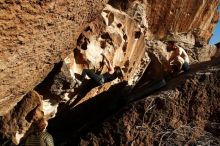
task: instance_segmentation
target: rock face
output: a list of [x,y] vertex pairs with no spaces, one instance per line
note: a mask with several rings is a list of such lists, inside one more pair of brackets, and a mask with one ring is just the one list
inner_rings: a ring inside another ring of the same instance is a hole
[[[195,67],[190,75],[181,76],[181,81],[188,76],[189,80],[182,82],[173,81],[167,89],[146,99],[129,106],[134,111],[126,110],[120,114],[119,121],[114,119],[115,125],[107,122],[107,127],[103,127],[96,132],[92,132],[81,139],[80,144],[85,145],[93,144],[102,145],[127,145],[131,144],[138,145],[164,144],[167,139],[178,145],[191,144],[186,142],[187,134],[181,141],[180,136],[184,131],[192,135],[193,139],[199,140],[206,124],[213,124],[205,121],[209,118],[200,112],[204,110],[206,115],[213,114],[215,109],[219,108],[218,88],[214,88],[211,94],[206,89],[210,83],[213,87],[218,85],[218,80],[212,81],[219,77],[218,66],[215,71],[211,69],[203,72],[196,72],[201,62],[210,62],[215,58],[219,57],[219,46],[208,46],[207,42],[218,19],[219,15],[216,10],[220,0],[211,1],[205,0],[198,1],[194,0],[188,0],[180,2],[172,0],[166,1],[110,0],[106,6],[107,0],[94,1],[90,0],[78,1],[63,0],[39,1],[14,1],[6,0],[0,3],[0,24],[1,28],[0,37],[0,114],[0,133],[5,137],[12,140],[14,144],[18,144],[28,133],[35,118],[32,113],[37,109],[44,110],[44,118],[49,119],[53,118],[50,122],[50,130],[58,142],[70,143],[75,145],[78,141],[64,141],[71,137],[80,137],[76,134],[85,132],[91,123],[95,123],[107,114],[128,102],[126,98],[133,91],[169,75],[169,68],[167,68],[167,61],[171,54],[166,51],[166,43],[160,40],[170,33],[178,34],[179,40],[178,45],[183,47],[190,56],[191,65]],[[94,69],[97,73],[107,73],[107,68],[103,63],[103,53],[114,66],[120,66],[123,71],[125,81],[121,83],[116,79],[102,86],[97,87],[88,78],[80,85],[82,70],[86,68]],[[108,137],[103,141],[99,141],[107,130]],[[141,121],[140,117],[144,117],[147,113],[147,123]],[[199,103],[205,106],[210,106],[209,110],[204,109]],[[118,129],[119,134],[110,128]],[[194,96],[203,98],[194,100]],[[176,111],[182,112],[183,116],[179,115]],[[204,82],[203,87],[197,82]],[[196,91],[201,89],[205,94]],[[116,139],[119,135],[123,140]],[[207,98],[212,98],[209,104]],[[159,127],[162,133],[157,132]],[[170,119],[166,119],[167,113]],[[90,119],[97,117],[95,121]],[[135,127],[134,123],[140,124]],[[146,129],[150,130],[145,134]],[[178,109],[177,105],[182,107]],[[89,140],[91,138],[95,141]]]
[[[103,56],[100,54],[104,54],[110,60],[113,66],[120,66],[123,71],[124,76],[124,80],[126,80],[130,86],[134,86],[139,81],[148,65],[150,61],[145,44],[144,32],[147,32],[143,28],[139,27],[137,22],[134,21],[131,17],[126,14],[119,11],[113,8],[108,4],[103,10],[101,18],[98,18],[87,27],[80,35],[77,41],[77,48],[73,49],[75,50],[65,58],[60,69],[61,71],[60,73],[55,75],[55,79],[47,80],[40,84],[38,90],[45,98],[58,96],[60,100],[55,99],[58,104],[62,100],[74,107],[95,96],[103,92],[108,90],[111,86],[119,82],[118,78],[109,83],[97,88],[92,89],[98,85],[93,85],[89,79],[87,84],[85,81],[80,87],[77,82],[81,82],[81,75],[84,68],[89,68],[102,73],[102,74],[107,72],[107,66],[103,61]],[[46,86],[43,84],[49,82],[52,84]],[[48,95],[49,92],[52,95]]]
[[[103,5],[107,1],[83,1],[83,2],[63,0],[56,1],[18,1],[14,2],[9,0],[9,1],[1,1],[1,42],[1,71],[0,75],[1,79],[0,96],[0,111],[1,115],[8,112],[27,92],[34,88],[37,84],[43,80],[52,68],[53,64],[65,58],[68,53],[76,46],[76,40],[86,25],[86,22],[92,21],[97,15],[103,7]],[[169,32],[185,32],[195,30],[199,36],[203,36],[205,40],[209,39],[215,23],[216,23],[219,17],[217,11],[215,11],[219,3],[219,0],[210,2],[209,0],[204,1],[188,0],[180,3],[177,1],[143,1],[144,8],[137,4],[137,1],[118,1],[110,0],[110,4],[128,13],[132,18],[136,15],[136,21],[147,19],[147,26],[145,21],[139,22],[140,26],[145,29],[146,33],[145,36],[149,38],[161,38]],[[136,8],[142,11],[142,13],[134,13]],[[6,106],[9,108],[1,108]]]
[[[34,118],[37,118],[33,116],[36,109],[36,112],[40,111],[42,107],[41,108],[42,97],[37,92],[33,91],[31,91],[26,95],[22,101],[17,104],[15,108],[5,115],[1,120],[1,131],[4,131],[4,136],[6,137],[10,137],[12,140],[14,144],[19,144],[20,139],[23,137],[30,127],[32,123]],[[36,114],[36,116],[39,115],[40,117],[40,114]]]
[[[208,141],[210,145],[216,146],[220,144],[219,136],[220,134],[219,124],[220,120],[219,116],[220,102],[220,91],[219,87],[220,83],[219,76],[220,76],[219,59],[216,61],[196,64],[188,74],[169,81],[166,88],[161,91],[147,97],[134,103],[129,104],[112,117],[106,120],[99,126],[92,130],[87,131],[87,133],[80,136],[79,141],[79,145],[155,145],[205,145]],[[75,144],[71,139],[67,145]]]
[[106,2],[105,0],[92,1],[90,0],[84,0],[79,3],[77,0],[67,0],[37,1],[39,0],[31,1],[20,1],[6,0],[0,2],[0,25],[1,29],[0,38],[1,45],[0,46],[0,89],[0,116],[6,113],[21,100],[23,96],[41,82],[51,70],[54,64],[67,56],[76,45],[76,40],[82,31],[88,23],[95,19],[97,15],[100,15],[100,11]]
[[[142,30],[134,20],[126,14],[119,11],[113,8],[108,4],[101,14],[106,25],[103,30],[98,33],[100,34],[89,34],[89,32],[84,32],[81,34],[85,37],[84,40],[77,40],[82,42],[78,47],[80,52],[90,68],[101,71],[101,73],[105,73],[107,71],[106,66],[102,66],[103,56],[100,54],[103,54],[112,61],[111,63],[115,66],[120,66],[123,71],[124,75],[124,80],[128,81],[128,85],[134,86],[139,80],[150,62],[150,58],[148,57],[147,50],[145,46],[145,42],[144,33],[147,30]],[[67,59],[74,63],[69,66],[70,74],[72,73],[73,80],[78,77],[74,75],[81,75],[84,68],[84,66],[79,66],[79,62],[76,58],[72,57],[77,55],[71,55],[66,58]],[[108,90],[109,87],[119,82],[116,80],[107,85],[103,85],[102,89],[96,89],[96,91],[90,92],[80,103],[104,91]],[[86,49],[83,49],[83,44],[87,44]],[[92,32],[94,27],[90,26]],[[86,37],[87,42],[84,41]],[[77,79],[80,80],[80,78]]]
[[213,1],[205,0],[199,0],[201,1],[193,0],[180,1],[174,0],[167,1],[153,0],[148,0],[147,2],[149,5],[149,21],[149,27],[152,33],[157,36],[162,36],[167,34],[167,32],[186,32],[191,31],[194,29],[200,29],[199,35],[204,37],[205,40],[208,40],[211,36],[215,25],[219,18],[219,15],[217,11],[211,11],[217,8],[220,1],[218,0],[211,0]]
[[[219,13],[216,11],[218,6],[220,1],[218,0],[199,0],[201,1],[195,0],[187,0],[183,1],[173,0],[166,1],[154,0],[144,0],[143,2],[146,6],[146,16],[148,21],[149,29],[149,35],[148,33],[149,38],[162,38],[170,32],[186,32],[193,31],[197,32],[197,36],[202,36],[206,41],[210,39],[211,36],[216,23],[218,22],[219,17]],[[137,1],[131,0],[122,1],[115,0],[111,0],[108,2],[117,8],[125,11],[129,14],[136,2]]]
[[216,54],[215,56],[218,57],[220,56],[220,43],[217,43],[216,46],[217,47]]

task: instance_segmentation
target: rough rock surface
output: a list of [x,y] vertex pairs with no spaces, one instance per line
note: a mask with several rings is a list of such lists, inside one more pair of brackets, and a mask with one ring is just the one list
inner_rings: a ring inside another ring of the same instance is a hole
[[149,10],[150,14],[149,18],[151,21],[149,22],[149,26],[152,33],[157,35],[159,36],[163,35],[162,36],[167,34],[167,31],[176,32],[186,32],[191,31],[194,29],[200,29],[199,35],[204,37],[205,40],[208,40],[211,36],[215,25],[219,18],[219,15],[217,11],[212,11],[212,10],[217,8],[219,4],[220,0],[199,0],[201,1],[195,0],[189,0],[183,1],[173,0],[169,1],[151,0],[147,1],[149,5]]
[[[149,29],[150,30],[148,33],[149,38],[156,38],[158,39],[164,37],[167,33],[172,32],[186,32],[193,31],[197,32],[197,36],[202,36],[207,42],[212,35],[212,33],[216,23],[217,23],[219,18],[219,14],[216,10],[220,2],[219,0],[186,0],[182,1],[174,0],[163,1],[157,0],[142,0],[146,7],[146,16],[148,21]],[[110,0],[109,3],[115,7],[122,10],[127,12],[129,14],[132,10],[137,1],[133,0]]]
[[20,139],[23,137],[30,127],[32,122],[33,122],[35,109],[40,108],[42,100],[42,96],[40,96],[37,92],[33,91],[31,91],[26,95],[22,101],[17,104],[15,108],[8,113],[3,117],[1,117],[1,124],[0,122],[1,127],[0,131],[4,131],[4,137],[10,137],[15,144],[19,144]]
[[220,56],[220,42],[216,44],[217,50],[216,55],[217,57]]
[[54,64],[65,58],[76,45],[76,40],[82,31],[88,23],[95,19],[97,15],[100,15],[100,12],[106,2],[105,0],[94,0],[96,1],[86,0],[81,1],[73,0],[50,0],[52,1],[45,0],[41,1],[37,0],[32,1],[24,0],[26,1],[0,0],[0,29],[1,27],[0,40],[1,43],[0,48],[0,111],[0,116],[6,113],[21,100],[23,96],[41,82],[51,70]]
[[[215,108],[219,108],[219,101],[217,97],[219,89],[215,88],[209,93],[213,96],[210,105],[207,99],[209,92],[204,89],[210,85],[219,85],[218,80],[219,75],[218,67],[213,66],[208,70],[195,74],[197,70],[207,62],[219,57],[219,46],[208,46],[207,41],[211,35],[213,28],[219,17],[216,9],[220,1],[202,1],[188,0],[180,2],[171,0],[167,1],[110,0],[109,2],[114,8],[109,5],[103,6],[106,1],[102,0],[98,1],[85,0],[80,2],[67,0],[47,1],[16,1],[6,0],[0,2],[1,11],[0,18],[0,37],[1,44],[0,57],[0,115],[5,114],[0,120],[0,132],[3,137],[11,139],[15,145],[27,135],[34,117],[30,116],[39,103],[47,119],[51,119],[49,128],[58,143],[88,145],[92,143],[98,145],[141,145],[164,144],[166,139],[171,144],[189,144],[186,137],[193,137],[192,143],[199,144],[202,133],[206,139],[208,133],[204,132],[204,124],[208,125],[205,129],[215,126],[212,121],[207,123],[207,118],[200,110],[204,110],[206,114],[213,114],[213,108],[207,111],[197,103]],[[79,142],[78,137],[83,133],[87,133],[91,127],[104,119],[110,114],[115,112],[128,101],[126,97],[130,96],[131,89],[135,90],[148,84],[163,78],[169,74],[169,68],[167,68],[167,60],[170,55],[165,48],[167,44],[159,40],[171,32],[179,35],[178,45],[183,47],[190,56],[191,65],[196,67],[189,75],[185,75],[171,82],[166,91],[159,93],[139,102],[130,105],[118,115],[119,121],[115,118],[102,127],[88,134],[84,134]],[[108,69],[102,63],[103,58],[101,53],[105,54],[112,64],[121,67],[124,72],[124,82],[119,83],[118,79],[99,87],[94,87],[92,82],[88,79],[80,86],[77,82],[81,80],[80,76],[84,68],[92,68],[104,74]],[[156,122],[156,127],[150,123],[141,122],[142,117],[147,114],[148,121]],[[154,106],[148,110],[145,105],[149,104]],[[198,81],[204,82],[204,87],[201,87]],[[160,124],[153,120],[161,118]],[[175,110],[183,113],[182,118]],[[180,103],[181,108],[178,109],[176,103]],[[74,137],[72,141],[66,141],[70,137]],[[42,96],[43,102],[36,98]],[[215,137],[208,139],[216,142]],[[196,91],[201,89],[205,94]],[[156,116],[148,112],[156,112]],[[167,119],[167,112],[171,119]],[[193,96],[199,99],[194,101]],[[121,122],[125,125],[120,128]],[[200,95],[204,95],[200,101]],[[198,118],[194,115],[198,112]],[[179,138],[186,133],[185,137]],[[34,87],[36,91],[31,91]],[[195,101],[195,105],[190,104]],[[146,128],[151,131],[146,132]],[[30,93],[24,96],[29,91]]]
[[[219,136],[220,136],[219,126],[220,118],[219,112],[220,108],[220,97],[219,99],[220,91],[220,68],[219,64],[220,62],[219,58],[217,60],[197,64],[192,66],[192,70],[188,74],[182,75],[169,81],[168,82],[167,86],[160,91],[143,99],[130,104],[123,108],[116,114],[103,122],[95,128],[86,132],[86,134],[82,134],[78,140],[79,145],[136,145],[211,145],[216,146],[220,144]],[[76,141],[70,140],[66,145],[76,144]]]
[[[76,44],[76,39],[82,31],[85,25],[85,22],[89,22],[95,18],[100,11],[106,1],[92,1],[86,0],[79,3],[76,1],[61,0],[55,1],[14,1],[9,0],[0,2],[1,10],[1,73],[1,84],[0,91],[1,107],[7,104],[8,109],[0,109],[1,115],[5,113],[15,105],[23,96],[25,94],[36,86],[49,72],[53,64],[64,58]],[[187,32],[194,29],[199,30],[198,34],[208,40],[219,17],[217,11],[211,11],[216,10],[219,0],[208,1],[208,0],[203,1],[189,0],[180,2],[171,0],[169,1],[144,1],[145,9],[146,13],[143,15],[136,14],[140,17],[147,17],[149,27],[147,36],[153,36],[153,38],[161,38],[169,32]],[[139,8],[135,1],[120,1],[110,0],[110,4],[124,10],[129,14],[133,14],[133,8]]]
[[49,75],[47,79],[43,83],[39,85],[37,90],[46,98],[59,97],[53,99],[58,103],[62,100],[66,102],[68,107],[70,103],[72,106],[76,106],[85,101],[109,89],[113,85],[120,81],[117,79],[111,82],[100,87],[94,88],[98,85],[93,85],[89,79],[88,81],[79,86],[76,81],[81,82],[81,78],[82,70],[86,68],[94,69],[96,71],[103,73],[107,71],[106,65],[103,62],[103,56],[100,54],[105,54],[105,56],[110,59],[113,66],[120,66],[123,71],[124,75],[124,80],[128,81],[128,85],[134,86],[139,80],[142,76],[150,61],[145,44],[144,34],[145,30],[139,27],[137,23],[128,15],[117,10],[108,5],[103,9],[102,18],[98,18],[87,27],[81,34],[77,41],[77,46],[71,54],[69,54],[59,66],[57,70],[58,73],[54,72],[53,71],[55,78],[51,78],[52,75]]

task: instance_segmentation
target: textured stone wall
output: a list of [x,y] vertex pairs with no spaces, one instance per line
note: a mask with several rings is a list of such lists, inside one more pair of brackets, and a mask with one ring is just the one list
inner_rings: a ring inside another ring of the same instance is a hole
[[[209,40],[212,34],[214,28],[219,18],[219,14],[217,10],[220,0],[164,0],[141,0],[146,6],[146,12],[147,12],[146,16],[148,21],[149,27],[149,38],[161,38],[170,32],[186,32],[194,30],[198,33],[198,35],[203,37],[205,40]],[[134,0],[110,0],[109,3],[115,7],[122,10],[127,11],[129,14],[132,9],[133,5],[137,2]]]
[[[1,29],[0,34],[0,80],[0,116],[9,111],[17,102],[21,100],[24,95],[42,81],[52,68],[54,64],[67,56],[76,45],[76,40],[81,32],[88,22],[94,20],[100,12],[107,0],[97,0],[99,1],[85,0],[79,2],[75,0],[45,0],[41,1],[37,0],[33,1],[24,1],[0,0],[0,25]],[[151,0],[140,1],[145,5],[146,16],[148,23],[146,35],[149,38],[161,38],[170,32],[186,32],[191,30],[195,30],[195,32],[206,40],[208,40],[212,34],[213,29],[219,17],[217,9],[220,0],[187,0],[183,1],[171,0],[167,1]],[[110,0],[110,4],[128,13],[133,17],[133,12],[137,2],[132,0],[126,1]]]
[[[164,68],[162,63],[166,60],[167,54],[164,43],[156,41],[149,41],[149,39],[159,39],[164,37],[170,32],[186,32],[191,31],[198,36],[188,37],[186,34],[184,41],[193,44],[200,38],[207,41],[212,34],[213,29],[219,17],[217,10],[217,6],[220,2],[220,0],[187,0],[183,1],[171,0],[164,1],[154,0],[110,0],[109,4],[121,10],[105,9],[102,13],[105,15],[101,17],[101,12],[108,0],[81,0],[80,2],[76,0],[35,0],[31,1],[25,0],[0,0],[0,106],[0,116],[5,115],[2,120],[3,125],[0,131],[7,137],[13,139],[13,143],[19,143],[19,141],[29,127],[30,121],[28,124],[25,118],[30,111],[36,107],[35,101],[40,102],[39,100],[33,98],[29,98],[29,94],[23,98],[23,96],[34,88],[42,81],[46,82],[47,90],[41,83],[40,87],[46,92],[40,92],[44,99],[54,99],[59,98],[63,103],[66,99],[73,98],[73,85],[76,73],[80,74],[82,70],[89,63],[97,68],[102,58],[101,53],[104,52],[113,64],[121,66],[124,70],[125,74],[125,78],[131,85],[135,85],[141,77],[146,83],[145,77],[153,77],[150,79],[156,79],[160,78]],[[197,62],[202,61],[209,61],[218,52],[215,47],[206,46],[195,48],[195,45],[187,48],[189,52],[198,53],[193,57]],[[101,90],[98,86],[86,95],[85,99],[91,98],[110,88],[112,84],[108,83]],[[64,59],[64,64],[61,69],[61,73],[56,76],[47,76],[56,63]],[[49,110],[58,107],[58,103],[52,107],[49,102],[43,102]],[[54,86],[48,87],[48,80],[44,80],[46,76],[50,78]],[[74,49],[82,53],[81,60],[80,56],[74,55]],[[64,73],[68,73],[68,77],[62,78]],[[48,92],[56,92],[49,97]],[[142,75],[147,68],[147,74]],[[69,73],[63,70],[68,69]],[[151,64],[147,67],[150,60]],[[84,102],[84,99],[78,103]],[[18,103],[22,98],[22,102]],[[48,115],[52,117],[55,115]]]
[[36,0],[32,1],[24,0],[1,0],[0,3],[0,74],[0,115],[6,114],[16,103],[22,99],[23,95],[35,87],[39,82],[43,80],[50,71],[54,64],[64,58],[74,47],[76,43],[76,40],[81,32],[88,22],[90,22],[99,14],[107,0],[81,0],[80,2],[77,0]]
[[[191,72],[175,79],[171,80],[163,90],[133,103],[129,104],[111,117],[107,119],[94,129],[89,130],[85,135],[82,134],[79,139],[79,145],[120,145],[124,146],[131,145],[137,146],[144,145],[142,146],[157,145],[206,145],[209,141],[209,145],[216,146],[220,145],[219,136],[219,118],[220,100],[219,96],[220,92],[219,87],[219,78],[220,74],[219,69],[219,60],[214,63],[210,63],[204,62],[198,65],[201,69],[195,68]],[[76,142],[71,139],[67,145],[71,145],[76,144]]]
[[200,35],[204,37],[207,40],[211,37],[214,27],[217,21],[218,21],[219,15],[217,11],[217,7],[220,2],[219,0],[186,0],[182,1],[176,0],[163,1],[159,0],[148,0],[147,2],[149,7],[148,8],[149,15],[148,13],[149,21],[149,26],[152,33],[157,35],[162,36],[168,32],[170,31],[173,32],[185,32],[189,31],[193,29],[201,29]]

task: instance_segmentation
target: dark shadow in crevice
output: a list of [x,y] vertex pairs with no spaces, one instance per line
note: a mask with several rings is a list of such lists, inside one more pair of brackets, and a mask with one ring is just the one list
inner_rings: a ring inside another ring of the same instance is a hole
[[40,84],[35,87],[35,90],[40,94],[45,96],[46,97],[60,98],[56,95],[51,93],[50,91],[51,87],[54,83],[54,81],[55,77],[59,74],[63,64],[63,62],[58,62],[60,63],[55,64],[53,69],[52,70],[47,76]]
[[105,118],[119,110],[122,106],[126,104],[127,92],[129,88],[127,85],[127,82],[122,82],[113,86],[107,91],[103,92],[89,100],[86,101],[74,108],[69,107],[68,109],[58,116],[51,120],[50,119],[49,130],[51,132],[54,137],[56,143],[59,144],[68,139],[75,139],[79,138],[80,134],[81,134],[104,120]]
[[39,107],[37,106],[28,113],[27,114],[25,117],[26,120],[30,123],[33,118],[37,108]]
[[87,27],[86,27],[84,31],[88,32],[88,31],[92,32],[92,28],[89,26]]
[[[75,141],[77,145],[79,137],[90,130],[94,127],[101,123],[105,119],[115,113],[121,108],[127,104],[131,99],[129,98],[133,98],[132,101],[138,99],[146,97],[150,94],[159,90],[150,90],[153,89],[159,88],[162,82],[154,83],[151,86],[150,84],[141,87],[140,85],[136,87],[136,90],[132,90],[132,92],[127,93],[132,88],[128,86],[126,82],[122,82],[111,87],[108,91],[102,92],[102,93],[83,103],[74,108],[69,107],[69,108],[58,116],[51,120],[49,126],[49,131],[54,137],[56,144],[60,144],[65,141],[68,141],[68,139],[73,139],[70,141]],[[159,91],[172,89],[177,87],[181,82],[185,82],[188,78],[193,76],[196,72],[201,71],[213,66],[220,65],[220,58],[215,60],[209,61],[193,65],[191,65],[191,70],[187,73],[181,74],[178,78],[174,78],[169,81],[166,87]],[[136,95],[141,92],[146,90],[150,91],[144,94]],[[150,89],[147,87],[153,87]]]
[[98,85],[98,84],[93,81],[94,80],[88,79],[90,80],[84,80],[82,84],[79,88],[78,93],[77,91],[77,95],[75,94],[76,95],[71,94],[68,96],[72,97],[77,96],[73,102],[68,105],[71,107],[72,107],[76,105],[82,98],[86,96],[86,94],[92,90],[94,88],[100,85]]
[[141,31],[135,31],[135,39],[139,39],[141,36]]
[[136,85],[135,85],[134,89],[141,87],[139,86],[144,86],[149,84],[149,85],[164,78],[163,71],[163,67],[156,56],[153,53],[149,52],[148,54],[152,61],[150,63],[145,71],[143,75]]
[[129,0],[109,0],[108,4],[109,4],[117,9],[124,11],[126,11],[129,7]]
[[11,140],[3,136],[4,135],[0,133],[0,146],[13,146],[13,144]]

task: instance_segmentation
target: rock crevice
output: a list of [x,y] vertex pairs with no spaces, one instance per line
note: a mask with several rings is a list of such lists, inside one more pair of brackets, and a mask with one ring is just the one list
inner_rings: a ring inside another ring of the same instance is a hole
[[[67,118],[69,113],[79,117],[81,109],[88,117],[82,117],[74,122],[80,125],[81,131],[76,127],[71,127],[78,131],[73,134],[67,130],[65,134],[69,137],[83,131],[89,126],[81,127],[88,119],[90,110],[100,110],[93,104],[97,101],[106,103],[106,109],[101,109],[107,113],[111,110],[115,111],[121,106],[128,102],[124,96],[131,96],[132,91],[139,91],[143,87],[168,76],[170,69],[167,64],[170,56],[166,49],[166,43],[162,39],[169,34],[174,34],[178,36],[178,45],[184,48],[189,55],[193,70],[191,76],[183,75],[191,78],[180,86],[173,83],[173,87],[155,95],[150,96],[152,103],[146,99],[131,105],[133,118],[126,110],[121,116],[119,121],[115,120],[116,124],[102,128],[109,131],[105,142],[111,145],[127,145],[132,144],[143,145],[163,144],[167,138],[170,143],[180,145],[189,143],[182,143],[177,132],[188,132],[192,138],[199,139],[204,129],[212,127],[212,123],[207,122],[206,116],[213,113],[212,109],[206,110],[199,105],[214,106],[214,101],[218,102],[217,94],[217,88],[209,91],[197,84],[204,81],[204,86],[219,84],[215,80],[218,76],[218,68],[214,71],[209,69],[204,73],[194,71],[200,69],[199,64],[215,61],[219,56],[219,44],[212,46],[206,44],[212,35],[213,29],[219,18],[217,10],[220,0],[187,0],[183,1],[169,0],[165,1],[153,0],[84,0],[80,1],[74,0],[52,0],[18,1],[6,0],[0,2],[0,108],[1,124],[0,133],[17,144],[27,135],[34,116],[28,116],[37,108],[43,110],[46,119],[52,119],[50,128],[60,130],[59,117]],[[107,73],[107,68],[103,62],[103,53],[114,66],[120,66],[124,74],[124,83],[117,79],[98,87],[88,78],[80,85],[82,69],[88,68],[100,73]],[[97,141],[97,145],[102,145],[96,133],[91,132],[92,135],[88,135],[80,141],[81,145],[86,145],[90,143],[89,137]],[[111,127],[119,128],[118,130],[124,134],[120,135],[124,140],[118,140],[118,135]],[[147,123],[140,123],[139,115],[147,117]],[[111,108],[103,99],[103,95],[109,103],[117,104]],[[216,96],[208,104],[208,99],[211,95]],[[171,117],[166,124],[165,113]],[[134,128],[134,122],[141,124]],[[157,128],[161,128],[162,133],[158,133]],[[146,135],[142,132],[150,129]],[[53,134],[59,137],[54,131],[50,129]],[[166,132],[162,125],[169,129]],[[117,90],[121,90],[117,94],[113,94]],[[176,111],[183,112],[180,116]],[[122,124],[123,130],[117,124]],[[204,93],[196,92],[201,89]],[[158,116],[160,120],[155,120]],[[120,95],[121,99],[117,101]],[[102,136],[102,130],[99,129]],[[183,137],[185,142],[187,138]],[[201,111],[205,112],[205,116]]]

